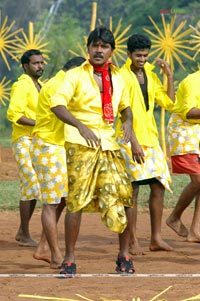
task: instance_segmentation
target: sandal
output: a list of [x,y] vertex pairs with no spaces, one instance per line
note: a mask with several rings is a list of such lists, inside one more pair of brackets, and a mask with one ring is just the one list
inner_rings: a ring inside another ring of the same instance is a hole
[[132,260],[128,257],[118,257],[118,258],[116,262],[117,268],[116,266],[116,271],[119,273],[124,273],[133,274],[135,271]]
[[67,278],[71,278],[75,277],[76,271],[76,264],[72,262],[66,262],[68,263],[63,263],[60,268],[60,274],[65,276]]

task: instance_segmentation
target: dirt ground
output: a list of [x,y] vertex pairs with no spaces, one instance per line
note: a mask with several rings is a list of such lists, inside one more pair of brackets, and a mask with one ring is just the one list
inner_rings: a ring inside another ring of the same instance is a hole
[[[21,300],[44,300],[63,300],[71,299],[76,300],[109,300],[136,301],[133,298],[140,297],[137,301],[147,301],[153,300],[178,301],[200,294],[200,245],[196,243],[190,243],[186,242],[165,225],[165,220],[171,210],[164,210],[162,234],[165,240],[175,248],[173,252],[150,252],[148,248],[150,236],[150,226],[148,209],[139,211],[138,222],[138,236],[147,255],[133,257],[136,271],[135,276],[121,276],[115,273],[115,262],[118,250],[118,239],[116,234],[109,232],[101,222],[98,214],[84,214],[76,250],[77,276],[73,279],[61,279],[57,277],[58,271],[50,269],[48,263],[33,259],[34,248],[20,247],[14,239],[19,223],[19,211],[0,211],[0,301]],[[0,176],[1,181],[18,179],[17,167],[10,149],[1,149]],[[39,239],[41,230],[40,209],[36,209],[30,225],[33,238]],[[64,255],[64,213],[58,225],[60,247]],[[188,210],[184,215],[183,220],[186,225],[190,226],[192,211]],[[168,288],[166,292],[154,299],[155,296]]]

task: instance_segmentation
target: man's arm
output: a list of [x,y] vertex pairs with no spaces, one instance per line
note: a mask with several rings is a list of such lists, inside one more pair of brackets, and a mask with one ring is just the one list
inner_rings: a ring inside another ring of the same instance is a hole
[[34,126],[35,126],[35,120],[28,118],[24,116],[21,117],[21,118],[17,120],[17,123],[21,125]]
[[51,111],[61,120],[65,123],[75,127],[79,130],[80,134],[83,136],[86,141],[88,145],[92,147],[97,146],[100,144],[100,140],[99,139],[94,133],[94,132],[77,119],[67,110],[65,106],[61,105],[58,105],[58,106],[51,108]]
[[200,119],[200,109],[196,108],[192,108],[186,115],[186,118],[189,119]]
[[122,128],[124,132],[124,139],[126,143],[129,142],[130,142],[131,145],[132,155],[133,160],[140,164],[144,162],[144,154],[142,148],[139,144],[135,135],[133,128],[133,115],[131,110],[130,107],[128,107],[121,112]]
[[159,58],[154,59],[157,61],[158,66],[162,69],[163,73],[167,76],[167,94],[172,101],[175,101],[175,92],[174,85],[173,74],[170,68],[168,63],[165,61]]

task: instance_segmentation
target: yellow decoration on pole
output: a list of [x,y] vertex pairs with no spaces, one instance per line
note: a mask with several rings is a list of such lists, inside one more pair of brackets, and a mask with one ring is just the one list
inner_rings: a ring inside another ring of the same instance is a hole
[[7,86],[10,84],[11,80],[6,81],[6,77],[4,76],[2,80],[0,82],[0,102],[4,105],[6,105],[4,101],[5,100],[9,100],[9,97],[11,88]]
[[96,20],[97,12],[97,2],[93,2],[92,5],[92,17],[91,21],[90,30],[91,31],[95,29]]
[[193,48],[193,50],[197,51],[196,52],[193,58],[196,59],[197,56],[200,52],[200,30],[199,32],[200,26],[200,20],[197,24],[197,28],[196,28],[191,25],[189,25],[191,29],[192,29],[195,34],[193,34],[190,36],[194,39],[191,39],[190,43],[192,44],[196,44]]
[[[152,44],[152,50],[149,55],[149,57],[154,56],[161,57],[168,62],[171,68],[172,72],[174,72],[174,60],[176,60],[183,70],[185,68],[181,60],[181,56],[192,61],[194,59],[183,50],[192,50],[192,47],[188,46],[189,40],[184,38],[191,33],[192,29],[190,28],[184,31],[182,30],[186,24],[187,20],[180,22],[176,28],[175,25],[176,15],[172,16],[170,24],[166,23],[164,15],[162,14],[162,20],[163,30],[161,30],[153,19],[149,16],[150,20],[157,32],[158,33],[154,33],[144,27],[144,31],[150,35],[152,39],[151,38]],[[161,141],[161,145],[164,153],[166,156],[165,126],[165,109],[161,107],[160,131]],[[163,75],[163,84],[166,89],[166,79]]]
[[28,36],[26,35],[24,31],[22,31],[22,33],[23,39],[19,37],[16,37],[15,46],[15,52],[17,57],[21,57],[25,51],[32,49],[36,49],[40,50],[43,54],[44,59],[46,60],[48,59],[48,55],[46,54],[50,51],[45,47],[48,45],[48,42],[44,42],[45,36],[40,36],[40,33],[36,34],[34,34],[34,26],[33,22],[29,22],[28,31]]
[[[119,66],[119,60],[125,61],[126,53],[127,53],[126,48],[127,48],[125,44],[124,44],[128,38],[126,34],[129,30],[131,27],[131,25],[128,25],[120,34],[120,32],[122,25],[122,19],[120,19],[115,30],[113,31],[113,26],[112,17],[110,17],[109,24],[109,29],[112,31],[115,38],[115,51],[114,51],[112,59],[114,63],[118,66]],[[86,58],[88,57],[88,53],[86,47],[87,36],[84,36],[84,46],[82,46],[79,42],[77,45],[81,53],[81,54],[78,53],[70,49],[69,52],[73,54],[74,55],[81,55]],[[92,18],[90,28],[92,30],[96,27],[97,9],[97,3],[93,1],[92,6]],[[98,21],[100,25],[103,25],[100,19]]]
[[8,55],[13,59],[17,61],[18,60],[14,53],[15,48],[14,44],[16,40],[16,37],[13,37],[17,34],[22,31],[22,29],[18,29],[14,31],[12,31],[13,27],[14,27],[15,21],[12,22],[9,26],[7,25],[8,19],[8,17],[6,16],[1,26],[1,21],[0,23],[0,53],[2,57],[2,58],[6,65],[9,71],[11,70],[10,65],[7,59],[7,55]]

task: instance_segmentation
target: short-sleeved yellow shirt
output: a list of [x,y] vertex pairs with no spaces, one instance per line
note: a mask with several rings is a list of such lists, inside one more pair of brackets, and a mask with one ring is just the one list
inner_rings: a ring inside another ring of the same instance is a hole
[[59,119],[57,117],[51,110],[52,106],[51,101],[51,96],[55,94],[56,91],[61,84],[64,78],[65,74],[64,70],[60,70],[57,74],[46,83],[44,85],[39,93],[38,104],[36,112],[36,124],[34,128],[33,134],[41,138],[46,142],[52,144],[60,145],[64,145],[64,123]]
[[173,114],[171,114],[168,124],[167,130],[168,134],[168,138],[170,153],[172,156],[188,154],[200,154],[200,149],[199,145],[200,141],[200,119],[187,119],[186,115],[192,108],[196,108],[200,109],[200,94],[199,90],[200,84],[200,71],[198,71],[188,75],[179,85],[176,96],[177,100],[173,110]]
[[[12,141],[16,141],[19,138],[23,136],[31,136],[34,126],[21,125],[16,122],[23,116],[35,120],[36,116],[36,109],[38,101],[38,91],[33,81],[29,75],[23,73],[18,79],[12,86],[10,97],[10,101],[9,106],[7,112],[7,116],[8,120],[12,122],[13,131],[12,134]],[[39,81],[40,85],[43,85],[41,81]]]
[[[101,139],[101,146],[103,150],[115,150],[120,148],[117,142],[116,142],[114,126],[103,120],[103,116],[101,95],[97,84],[93,77],[93,66],[86,60],[82,65],[74,69],[68,71],[65,76],[63,82],[60,86],[55,95],[51,97],[51,106],[64,105],[68,108],[72,115],[88,127],[93,130],[96,135]],[[118,68],[111,64],[111,73],[113,89],[112,102],[114,116],[126,108],[130,106],[129,101],[129,96]],[[77,144],[88,146],[84,138],[80,134],[77,128],[72,126],[66,125],[65,130],[65,137],[66,141]]]
[[[158,138],[158,134],[157,127],[154,116],[154,111],[155,103],[163,107],[168,110],[172,109],[174,105],[173,101],[169,98],[161,82],[156,74],[152,70],[154,66],[147,62],[144,67],[147,78],[147,87],[149,102],[149,109],[147,112],[146,109],[144,99],[140,86],[135,74],[131,70],[130,66],[132,61],[128,58],[126,62],[121,69],[121,73],[125,82],[127,90],[129,91],[130,97],[130,106],[132,110],[133,114],[133,128],[137,138],[138,142],[142,145],[150,147],[153,147],[159,144]],[[121,126],[119,118],[116,125],[117,129],[117,136],[121,137],[122,133],[120,130]]]

